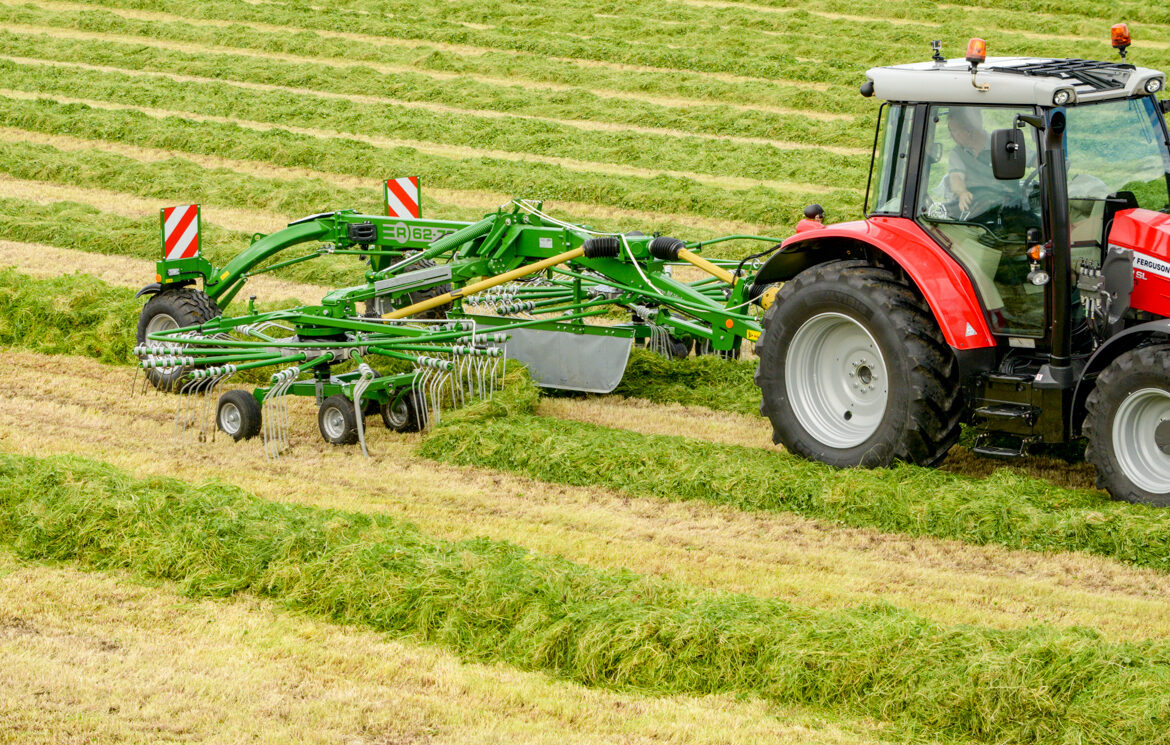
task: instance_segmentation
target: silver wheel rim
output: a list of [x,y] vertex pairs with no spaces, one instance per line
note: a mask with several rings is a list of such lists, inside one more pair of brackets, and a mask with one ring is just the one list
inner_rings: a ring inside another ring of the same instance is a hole
[[1154,494],[1170,494],[1170,453],[1163,452],[1156,443],[1155,433],[1159,425],[1170,420],[1170,392],[1159,388],[1145,388],[1131,393],[1119,406],[1114,419],[1112,431],[1112,445],[1118,464],[1128,480],[1141,489]]
[[[144,344],[159,344],[149,338],[151,334],[178,328],[179,324],[174,317],[166,313],[158,313],[149,320],[146,327]],[[181,368],[176,368],[155,369],[155,373],[164,378],[177,373]],[[163,355],[146,355],[143,359],[148,360],[161,359]],[[178,348],[178,344],[170,342],[162,342],[163,346],[169,348]]]
[[240,431],[242,423],[242,413],[236,404],[228,402],[221,407],[219,420],[221,430],[227,434],[234,436]]
[[392,428],[402,427],[406,425],[409,413],[405,396],[404,396],[392,405],[386,407],[387,421]]
[[795,334],[786,352],[785,381],[789,402],[798,421],[811,437],[826,446],[840,449],[859,446],[875,433],[884,419],[889,395],[889,379],[884,358],[873,336],[857,320],[839,313],[831,312],[817,315],[806,321]]
[[345,431],[345,416],[343,412],[334,406],[331,406],[325,410],[322,418],[324,430],[329,438],[335,440],[341,439]]

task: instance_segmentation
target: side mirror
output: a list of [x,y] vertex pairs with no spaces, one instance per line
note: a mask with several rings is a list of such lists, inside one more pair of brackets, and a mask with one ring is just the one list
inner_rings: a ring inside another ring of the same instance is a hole
[[1013,128],[993,130],[991,138],[991,150],[992,168],[995,178],[1001,180],[1020,180],[1025,174],[1027,158],[1023,131]]
[[1158,102],[1160,107],[1163,114],[1170,114],[1170,99],[1164,99]]

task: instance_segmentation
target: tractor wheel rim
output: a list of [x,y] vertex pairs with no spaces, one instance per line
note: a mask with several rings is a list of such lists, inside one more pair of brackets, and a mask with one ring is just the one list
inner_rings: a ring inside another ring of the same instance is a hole
[[241,430],[242,415],[238,407],[233,403],[225,403],[220,411],[220,427],[227,435],[235,435]]
[[148,338],[150,334],[169,330],[179,328],[179,325],[175,318],[166,313],[158,313],[151,318],[147,325],[146,332]]
[[786,356],[785,383],[790,404],[798,421],[811,437],[826,446],[842,449],[860,445],[875,433],[884,419],[889,395],[889,378],[885,361],[880,349],[871,333],[859,321],[840,313],[830,312],[813,316],[799,328],[788,347]]
[[1141,489],[1154,494],[1170,494],[1170,454],[1159,447],[1156,434],[1159,427],[1170,421],[1170,391],[1158,388],[1147,388],[1134,391],[1120,405],[1115,416],[1112,431],[1112,445],[1119,466],[1129,481]]
[[331,439],[340,439],[344,433],[345,427],[345,414],[336,407],[331,406],[324,412],[323,419],[324,429]]

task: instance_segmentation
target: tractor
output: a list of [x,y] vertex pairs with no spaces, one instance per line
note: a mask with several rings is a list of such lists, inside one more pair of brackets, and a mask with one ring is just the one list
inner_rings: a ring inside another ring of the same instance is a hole
[[998,458],[1021,458],[1033,445],[1086,441],[1085,458],[1097,468],[1099,485],[1120,500],[1170,506],[1170,153],[1165,116],[1170,104],[1155,97],[1165,87],[1165,74],[1124,62],[1129,30],[1121,23],[1112,32],[1121,62],[987,56],[985,41],[973,38],[963,60],[947,60],[936,41],[930,62],[870,68],[860,93],[881,100],[863,219],[794,234],[758,271],[750,294],[767,307],[757,348],[761,411],[773,424],[774,440],[799,455],[838,466],[884,466],[899,460],[929,466],[939,462],[970,424],[975,453]]

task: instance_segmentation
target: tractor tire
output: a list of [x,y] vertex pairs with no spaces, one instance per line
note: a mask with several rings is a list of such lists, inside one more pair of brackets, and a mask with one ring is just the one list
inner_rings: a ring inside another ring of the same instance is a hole
[[[138,345],[146,343],[148,334],[166,330],[202,324],[221,315],[222,311],[205,293],[189,286],[165,290],[151,297],[144,306],[139,317],[136,336]],[[170,391],[178,389],[194,392],[196,386],[181,387],[178,383],[190,368],[186,367],[144,370],[146,377],[155,388],[164,391]]]
[[1156,506],[1170,506],[1170,344],[1138,348],[1122,354],[1101,372],[1087,401],[1087,415],[1082,429],[1087,439],[1086,459],[1097,468],[1097,485],[1109,492],[1113,499]]
[[[450,283],[446,283],[431,288],[414,291],[407,294],[408,303],[400,303],[392,307],[387,302],[385,307],[379,308],[380,302],[376,299],[367,302],[365,317],[370,318],[376,318],[395,309],[427,300],[448,293],[452,289]],[[410,317],[427,320],[439,320],[447,318],[446,306],[440,306],[415,315]],[[437,266],[435,261],[428,259],[424,259],[415,263],[410,269],[423,269]]]
[[763,319],[764,331],[755,348],[760,360],[754,379],[762,392],[761,413],[772,421],[774,441],[794,453],[838,467],[884,467],[898,460],[926,466],[938,464],[957,440],[964,411],[957,364],[928,307],[890,271],[859,261],[838,261],[809,268],[783,286]]
[[336,394],[325,399],[319,409],[318,421],[320,433],[327,443],[338,445],[350,445],[358,442],[357,421],[353,402],[341,394]]
[[217,428],[236,441],[250,439],[260,434],[262,421],[262,410],[254,395],[247,390],[232,390],[223,394],[218,401],[216,419]]
[[380,412],[384,425],[390,430],[401,433],[416,432],[420,431],[423,425],[418,397],[422,395],[410,389],[394,403],[381,405]]

